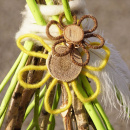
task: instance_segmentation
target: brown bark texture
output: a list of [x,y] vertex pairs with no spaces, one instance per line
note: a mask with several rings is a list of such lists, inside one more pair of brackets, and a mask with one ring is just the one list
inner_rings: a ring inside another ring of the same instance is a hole
[[[73,130],[72,124],[71,111],[71,106],[69,109],[64,112],[61,113],[62,119],[63,119],[64,127],[65,130]],[[62,107],[65,107],[68,103],[68,96],[65,88],[63,84],[62,84],[61,88],[62,94]]]
[[89,130],[89,126],[88,117],[89,117],[84,107],[83,103],[80,102],[80,101],[75,94],[73,90],[72,91],[72,96],[73,98],[72,105],[74,112],[77,124],[78,130]]

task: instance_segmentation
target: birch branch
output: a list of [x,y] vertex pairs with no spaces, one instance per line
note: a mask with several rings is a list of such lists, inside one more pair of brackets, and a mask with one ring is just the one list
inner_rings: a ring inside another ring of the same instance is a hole
[[[44,106],[43,106],[41,115],[40,116],[40,122],[39,120],[40,125],[40,129],[42,130],[46,130],[47,128],[47,124],[48,126],[50,114],[47,112],[46,111],[44,108]],[[49,99],[50,106],[52,106],[54,98],[55,92],[55,88],[51,91]],[[47,84],[46,82],[47,89],[49,85],[52,80],[52,78],[50,78],[47,82]]]
[[[19,105],[22,97],[22,93],[24,89],[23,86],[22,88],[18,82],[17,85],[14,91],[10,105],[8,113],[7,117],[8,116],[6,124],[6,130],[9,130],[14,129],[14,126],[16,122],[16,119],[18,112]],[[29,57],[27,62],[26,65],[29,65],[31,63],[32,57]],[[24,72],[23,79],[26,80],[28,72],[26,72],[25,74]]]
[[[34,94],[36,89],[24,89],[22,94],[22,98],[20,103],[19,106],[17,117],[16,117],[17,119],[15,123],[14,129],[21,129],[21,128],[23,121],[26,110]],[[40,81],[43,75],[43,72],[41,71],[29,71],[27,79],[27,83],[28,83],[30,84],[35,83]],[[43,59],[33,58],[32,60],[32,64],[37,65],[43,65],[45,64],[45,60]],[[35,49],[35,51],[39,51],[41,50],[41,46],[40,49],[37,45]]]
[[77,124],[78,130],[89,130],[89,124],[88,119],[89,115],[87,114],[83,105],[79,100],[75,94],[73,90],[71,91],[72,95],[72,100],[73,98],[72,103],[72,104],[75,116]]
[[[71,111],[71,106],[69,109],[64,112],[61,113],[61,115],[63,119],[64,126],[65,130],[73,130],[72,124]],[[62,94],[62,107],[65,107],[68,103],[68,97],[67,93],[63,84],[62,84],[61,88]]]

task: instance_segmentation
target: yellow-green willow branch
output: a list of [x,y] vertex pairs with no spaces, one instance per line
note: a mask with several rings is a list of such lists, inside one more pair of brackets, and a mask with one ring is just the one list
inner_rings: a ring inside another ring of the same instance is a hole
[[37,5],[35,0],[26,0],[27,3],[36,21],[38,25],[46,25],[46,22],[43,17],[40,11],[38,6]]
[[6,108],[1,118],[0,119],[0,128],[1,128],[4,121],[7,110],[7,108]]
[[[43,98],[39,107],[38,117],[40,115],[44,101],[44,95]],[[28,130],[32,130],[33,127],[34,129],[35,124],[33,122],[33,120],[32,120],[29,125],[27,129]]]
[[73,19],[70,8],[68,1],[69,0],[62,0],[62,2],[64,9],[65,14],[68,24],[72,24],[73,23]]
[[[6,109],[6,107],[7,107],[10,100],[13,92],[17,83],[18,79],[17,76],[19,71],[25,64],[28,58],[28,55],[26,54],[24,54],[18,67],[17,68],[17,69],[14,75],[10,84],[9,88],[8,88],[3,100],[2,101],[0,108],[0,119]],[[31,50],[33,45],[33,42],[27,41],[26,41],[24,46],[27,50]]]
[[[30,104],[27,109],[24,117],[24,122],[25,120],[31,111],[34,107],[35,105],[35,101],[33,100]],[[40,100],[44,97],[46,90],[46,86],[44,86],[44,87],[41,91],[39,96],[39,100]]]
[[[102,123],[102,122],[99,116],[95,110],[93,104],[90,102],[86,103],[84,103],[84,106],[92,120],[97,130],[106,130],[106,129]],[[79,76],[77,82],[77,87],[80,93],[82,93],[83,97],[87,98],[88,97],[86,93],[85,92],[82,87],[81,79]]]
[[17,59],[10,70],[6,76],[3,80],[1,84],[0,85],[0,93],[2,91],[5,86],[8,82],[9,80],[12,76],[17,68],[17,67],[19,64],[21,60],[24,53],[22,52],[21,52]]
[[[46,4],[49,5],[54,5],[53,1],[51,0],[45,0]],[[53,18],[53,20],[59,21],[59,16],[55,15],[51,17]]]
[[[56,109],[58,105],[61,93],[61,86],[59,83],[57,86],[57,89],[55,97],[52,108],[52,110]],[[51,114],[49,118],[50,125],[49,123],[47,129],[48,130],[54,130],[55,126],[55,118],[53,114]]]
[[33,130],[33,129],[35,126],[36,130],[40,130],[39,123],[38,124],[39,110],[39,95],[40,89],[37,89],[35,93],[35,102],[34,111],[34,115],[33,119],[30,124],[28,128],[26,129],[29,130]]
[[[92,103],[92,105],[93,103],[96,109],[99,113],[105,125],[108,130],[113,130],[113,129],[109,121],[109,120],[106,115],[102,107],[99,103],[97,99],[95,99]],[[87,79],[84,75],[80,75],[81,80],[86,91],[88,96],[94,95],[92,94],[94,93]]]

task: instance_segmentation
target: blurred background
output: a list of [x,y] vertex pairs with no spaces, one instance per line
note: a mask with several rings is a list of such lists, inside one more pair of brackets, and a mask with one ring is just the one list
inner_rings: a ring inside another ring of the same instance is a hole
[[[91,14],[97,18],[99,26],[98,25],[98,30],[102,30],[104,33],[104,38],[114,45],[130,69],[130,43],[129,45],[130,37],[130,1],[128,0],[86,0],[87,4],[87,8]],[[10,0],[12,1],[4,0],[0,0],[0,83],[12,66],[18,55],[19,55],[20,51],[17,47],[15,42],[15,38],[14,37],[16,32],[18,31],[22,21],[22,17],[20,13],[24,8],[25,4],[25,0],[19,0],[21,1],[15,0]],[[111,122],[114,126],[115,130],[129,130],[130,128],[130,120],[127,125],[128,126],[125,126],[126,122],[116,117],[118,112],[115,110],[106,109],[106,111],[109,117]],[[63,130],[62,126],[58,125],[60,120],[59,120],[57,124],[56,130]],[[5,88],[2,94],[0,94],[0,98],[1,100],[6,90]],[[7,88],[8,86],[10,84],[7,84]],[[23,130],[25,129],[24,127]]]

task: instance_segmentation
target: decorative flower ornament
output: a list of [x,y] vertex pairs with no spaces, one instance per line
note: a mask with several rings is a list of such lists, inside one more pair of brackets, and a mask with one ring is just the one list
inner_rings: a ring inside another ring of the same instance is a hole
[[[89,102],[93,100],[99,95],[100,91],[100,83],[99,79],[95,76],[89,73],[88,70],[95,71],[99,71],[105,67],[108,61],[110,54],[109,50],[106,46],[102,46],[104,45],[104,40],[100,35],[92,33],[97,27],[97,20],[93,16],[87,15],[83,16],[77,23],[77,19],[75,15],[73,17],[73,24],[69,25],[64,25],[62,21],[63,17],[64,17],[64,13],[60,15],[59,20],[59,24],[58,22],[53,20],[48,23],[46,29],[47,36],[52,40],[57,40],[52,47],[52,49],[44,42],[42,38],[33,34],[28,34],[20,36],[17,41],[17,45],[22,51],[30,56],[47,59],[46,60],[46,65],[42,66],[29,65],[24,67],[25,68],[21,69],[18,75],[18,79],[21,85],[25,88],[38,88],[45,84],[50,77],[54,78],[53,79],[48,88],[45,96],[44,103],[46,111],[47,111],[52,114],[57,114],[62,112],[66,110],[71,106],[72,102],[72,98],[70,90],[68,85],[68,81],[70,83],[75,93],[81,102]],[[52,110],[49,104],[49,97],[51,92],[55,86],[58,82],[62,83],[66,89],[66,91],[68,95],[68,103],[65,107],[60,109]],[[79,74],[87,76],[89,78],[93,79],[95,83],[97,88],[94,94],[87,98],[84,98],[80,92],[78,90],[77,85],[75,80],[79,75]],[[34,39],[40,42],[43,46],[49,53],[50,54],[43,54],[39,52],[29,51],[24,48],[21,44],[21,40],[28,37]],[[105,50],[106,54],[106,55],[99,67],[95,67],[87,65],[89,61],[90,56],[89,55],[89,48],[96,49],[97,49],[101,48]],[[46,74],[43,79],[39,82],[35,84],[29,84],[25,82],[24,81],[22,77],[23,73],[31,70],[42,71],[46,71]],[[85,31],[81,28],[81,22],[86,18],[91,18],[94,22],[95,24],[93,28],[89,30]],[[50,34],[49,29],[53,24],[56,24],[63,32],[60,36],[56,37],[54,37]],[[85,38],[89,38],[91,37],[97,37],[101,42],[102,43],[92,42],[94,43],[89,43],[85,42]],[[85,53],[87,56],[86,61],[83,63],[82,57],[80,52],[79,52],[77,48],[82,48]],[[62,43],[63,42],[66,45],[62,45]],[[61,45],[57,45],[57,44],[61,44]]]
[[[57,21],[53,20],[48,23],[46,29],[46,33],[48,37],[52,40],[57,40],[59,41],[55,42],[52,48],[52,51],[53,55],[60,56],[64,56],[70,53],[71,54],[71,58],[73,63],[80,66],[84,66],[88,64],[90,56],[88,50],[87,48],[86,50],[86,45],[89,48],[95,49],[99,49],[103,47],[105,41],[104,40],[100,35],[92,33],[92,32],[96,30],[97,26],[97,22],[96,18],[90,15],[87,15],[83,16],[77,23],[77,18],[75,14],[73,17],[73,24],[69,25],[65,25],[62,21],[62,20],[65,15],[63,12],[59,17],[59,24]],[[82,47],[87,56],[86,61],[83,63],[78,63],[74,58],[74,49],[81,47]],[[93,28],[85,31],[80,27],[83,20],[87,18],[91,18],[94,22],[95,24]],[[50,34],[49,29],[53,24],[55,24],[64,32],[60,36],[54,37]],[[100,39],[101,43],[100,45],[92,46],[94,45],[89,44],[83,40],[86,38],[90,38],[92,37],[96,37]],[[55,48],[57,44],[61,44],[59,43],[64,42],[65,44],[69,44],[67,46],[67,50],[65,52],[61,53],[56,52]]]

